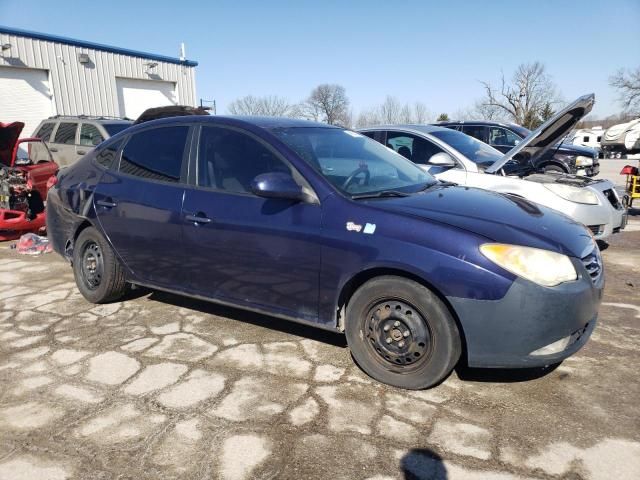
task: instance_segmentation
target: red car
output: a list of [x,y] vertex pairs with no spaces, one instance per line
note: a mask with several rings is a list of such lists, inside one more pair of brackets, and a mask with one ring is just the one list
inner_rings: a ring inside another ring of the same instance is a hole
[[[58,171],[58,165],[54,162],[47,146],[42,140],[35,138],[18,139],[25,123],[15,122],[6,124],[0,123],[0,241],[15,239],[24,233],[35,232],[45,228],[45,202],[48,190],[55,181],[55,177]],[[31,149],[36,142],[45,148]]]

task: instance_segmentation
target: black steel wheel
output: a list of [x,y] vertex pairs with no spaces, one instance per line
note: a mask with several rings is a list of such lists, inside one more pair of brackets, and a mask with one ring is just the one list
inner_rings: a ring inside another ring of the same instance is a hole
[[86,285],[90,290],[94,290],[100,286],[104,272],[104,262],[102,252],[100,246],[95,242],[89,240],[83,247],[81,271],[83,279]]
[[83,296],[92,303],[107,303],[118,299],[123,296],[127,289],[124,271],[109,244],[94,227],[88,227],[81,232],[74,244],[73,257],[73,269],[77,287]]
[[449,374],[459,359],[461,352],[461,337],[454,319],[445,304],[430,290],[417,282],[398,276],[381,276],[368,281],[358,289],[348,301],[345,329],[348,343],[355,361],[370,376],[386,384],[408,389],[423,389],[437,384]]
[[365,334],[374,357],[390,370],[401,372],[406,372],[417,369],[428,360],[432,349],[431,341],[432,337],[428,324],[420,312],[414,305],[399,299],[384,299],[374,302],[367,315]]

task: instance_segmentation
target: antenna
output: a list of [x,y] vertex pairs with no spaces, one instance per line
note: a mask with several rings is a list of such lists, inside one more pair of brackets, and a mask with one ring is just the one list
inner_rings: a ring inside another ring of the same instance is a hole
[[180,55],[179,57],[181,61],[184,61],[186,58],[185,49],[185,45],[183,41],[180,45]]

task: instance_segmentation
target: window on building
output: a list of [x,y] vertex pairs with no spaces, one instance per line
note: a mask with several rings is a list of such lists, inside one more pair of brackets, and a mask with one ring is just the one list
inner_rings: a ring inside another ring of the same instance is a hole
[[61,122],[59,125],[55,135],[54,142],[52,143],[65,144],[75,144],[75,140],[78,123],[71,123]]
[[125,145],[120,162],[119,170],[123,173],[144,178],[173,182],[178,182],[180,178],[183,158],[189,126],[172,126],[155,128],[134,134]]
[[80,145],[91,146],[95,146],[105,140],[95,125],[83,123],[81,127],[80,136]]
[[47,122],[42,125],[38,131],[34,136],[41,139],[46,142],[48,142],[50,138],[52,132],[55,126],[55,122]]

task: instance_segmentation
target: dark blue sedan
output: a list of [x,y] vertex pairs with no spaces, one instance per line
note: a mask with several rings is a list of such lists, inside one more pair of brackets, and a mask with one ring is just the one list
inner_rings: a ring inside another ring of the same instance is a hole
[[543,366],[558,363],[584,345],[595,327],[604,281],[600,252],[586,229],[563,215],[517,197],[441,183],[397,153],[358,133],[326,125],[287,119],[192,116],[157,120],[135,126],[109,139],[77,163],[62,172],[47,201],[47,224],[54,249],[71,261],[79,290],[90,302],[101,303],[117,300],[134,284],[206,299],[345,333],[354,358],[365,372],[382,382],[409,389],[428,388],[446,377],[462,356],[470,366],[491,367]]

